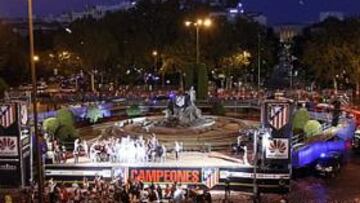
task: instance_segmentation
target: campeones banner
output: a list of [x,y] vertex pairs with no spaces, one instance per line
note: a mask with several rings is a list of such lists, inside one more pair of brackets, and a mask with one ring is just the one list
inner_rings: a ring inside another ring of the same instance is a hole
[[201,168],[129,168],[130,179],[131,178],[136,179],[136,178],[144,182],[155,182],[160,183],[165,182],[163,183],[170,182],[193,183],[201,183]]

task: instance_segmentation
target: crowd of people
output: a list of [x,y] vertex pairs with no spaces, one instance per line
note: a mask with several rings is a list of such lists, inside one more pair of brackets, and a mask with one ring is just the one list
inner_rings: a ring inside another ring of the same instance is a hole
[[[101,140],[97,140],[91,145],[89,153],[90,158],[91,162],[98,162],[107,161],[121,163],[139,163],[151,161],[155,161],[160,160],[162,163],[166,158],[166,154],[167,150],[165,145],[161,145],[154,134],[151,138],[145,141],[141,135],[136,139],[131,139],[130,136],[120,138],[116,138],[112,137],[107,139]],[[77,151],[81,151],[82,145],[76,144],[75,140],[74,155]]]
[[72,157],[75,163],[79,163],[81,157],[85,157],[93,163],[101,162],[124,163],[134,163],[155,162],[159,161],[163,163],[166,159],[168,151],[173,151],[175,155],[175,160],[179,159],[180,152],[183,148],[183,144],[175,140],[173,149],[169,150],[166,148],[164,144],[160,144],[154,133],[151,138],[145,141],[142,135],[133,140],[130,136],[119,138],[112,137],[103,139],[98,139],[88,144],[88,142],[80,139],[75,139],[72,154],[66,150],[65,146],[61,145],[59,141],[56,139],[47,138],[46,153],[46,159],[53,163],[63,163],[67,162],[68,158]]
[[[90,91],[82,92],[77,91],[71,92],[67,92],[47,93],[52,95],[45,96],[48,95],[44,93],[40,95],[40,100],[46,101],[50,99],[51,100],[64,103],[69,102],[78,101],[97,101],[112,98],[121,98],[132,101],[151,101],[159,97],[166,96],[172,93],[179,93],[178,87],[158,88],[155,90],[150,90],[142,86],[128,87],[130,86],[122,86],[120,87],[105,91],[101,91],[89,92]],[[209,98],[214,98],[222,100],[236,100],[253,99],[261,97],[265,94],[261,91],[255,91],[257,90],[243,88],[229,89],[217,88],[219,89],[209,89],[208,94]]]
[[50,203],[128,203],[157,202],[190,203],[195,202],[200,203],[204,202],[205,203],[211,202],[211,195],[208,190],[204,190],[197,186],[191,188],[184,185],[179,184],[175,182],[171,184],[161,185],[152,183],[148,185],[144,185],[144,183],[136,178],[133,180],[130,179],[125,181],[118,177],[110,181],[107,181],[100,176],[96,176],[94,180],[90,182],[86,177],[81,183],[72,184],[70,187],[64,183],[56,183],[51,179],[47,182],[45,190],[46,198]]

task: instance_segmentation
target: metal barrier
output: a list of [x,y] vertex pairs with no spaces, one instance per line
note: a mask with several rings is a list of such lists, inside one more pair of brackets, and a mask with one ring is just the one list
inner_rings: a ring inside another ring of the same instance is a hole
[[[323,122],[321,125],[321,130],[322,132],[332,127],[331,123],[331,119],[333,118],[329,118],[329,114],[328,113],[320,112],[315,112],[309,111],[311,119],[318,120]],[[292,146],[295,146],[296,144],[304,142],[304,140],[305,136],[304,133],[299,133],[297,134],[292,136],[291,141]]]
[[[111,102],[112,106],[110,110],[111,111],[125,110],[131,106],[136,105],[140,106],[142,110],[149,110],[150,108],[155,109],[162,109],[167,107],[167,101],[158,101],[154,103],[147,101],[130,100],[126,101],[116,102]],[[220,102],[224,105],[224,108],[234,108],[255,109],[260,109],[260,106],[259,101],[253,100],[249,100],[247,101],[224,101]],[[56,116],[57,112],[58,111],[50,111],[48,112],[40,112],[38,115],[38,120],[41,122],[47,118]],[[196,102],[198,107],[201,108],[212,108],[213,102],[214,101],[206,100],[200,100]],[[74,107],[71,109],[75,111],[78,108],[84,108],[81,106],[79,107]],[[102,103],[100,100],[98,103]],[[32,115],[30,115],[30,118],[32,118]]]

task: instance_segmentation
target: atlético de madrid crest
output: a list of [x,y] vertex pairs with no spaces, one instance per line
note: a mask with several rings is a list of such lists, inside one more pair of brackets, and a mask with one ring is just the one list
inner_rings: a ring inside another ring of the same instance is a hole
[[285,126],[289,121],[289,114],[290,108],[288,103],[269,103],[267,106],[267,118],[268,122],[274,129],[279,130]]

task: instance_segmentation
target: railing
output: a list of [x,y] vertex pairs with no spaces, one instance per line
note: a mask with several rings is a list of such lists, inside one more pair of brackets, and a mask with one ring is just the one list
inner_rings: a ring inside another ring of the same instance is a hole
[[[146,111],[150,108],[155,109],[160,108],[166,108],[167,106],[167,101],[158,101],[155,103],[150,102],[152,101],[143,101],[127,100],[129,101],[115,102],[111,102],[111,107],[110,111],[123,110],[127,109],[128,108],[133,105],[138,105],[142,107],[140,108]],[[259,101],[255,100],[250,100],[246,101],[221,101],[225,108],[245,108],[260,109],[260,106]],[[51,111],[47,112],[39,112],[38,117],[39,121],[42,121],[50,117],[52,117],[56,116],[57,112],[58,111]],[[213,102],[208,100],[200,100],[196,102],[196,104],[199,108],[212,108],[212,106]],[[30,115],[31,119],[32,115]]]
[[309,113],[311,118],[316,120],[328,122],[328,121],[332,120],[332,116],[331,113],[323,112],[318,112],[310,111]]
[[[322,132],[332,127],[331,123],[332,117],[329,113],[319,112],[315,112],[309,111],[311,119],[318,120],[323,122],[321,125],[321,130]],[[304,142],[305,135],[303,134],[305,133],[300,133],[292,136],[292,141],[291,139],[292,146],[295,146],[296,144]]]

